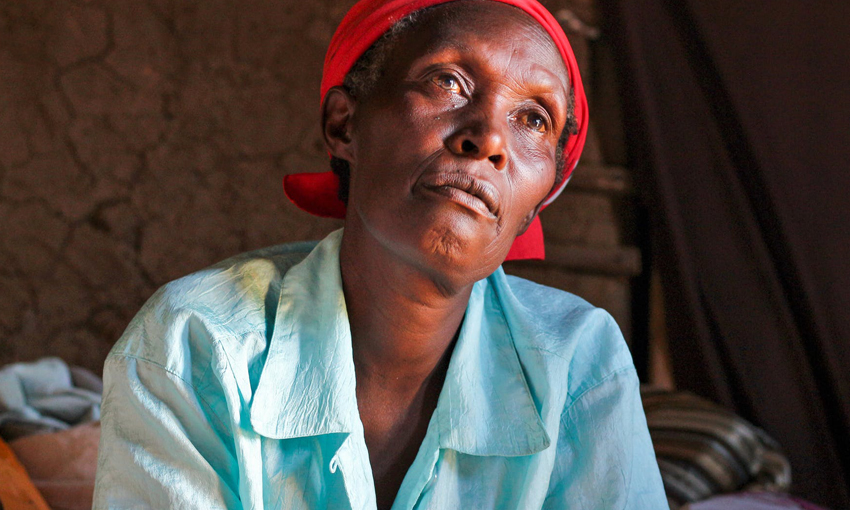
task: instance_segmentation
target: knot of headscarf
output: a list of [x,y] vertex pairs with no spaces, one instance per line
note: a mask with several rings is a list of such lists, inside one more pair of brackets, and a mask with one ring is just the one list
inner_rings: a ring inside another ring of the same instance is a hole
[[[321,87],[321,101],[332,87],[341,86],[346,75],[363,53],[397,22],[412,13],[428,7],[451,2],[456,0],[361,0],[347,13],[332,38],[324,63]],[[578,161],[585,143],[588,124],[587,102],[575,56],[563,30],[554,17],[537,0],[490,0],[514,6],[521,9],[537,21],[549,34],[559,51],[566,66],[575,99],[574,112],[578,129],[578,133],[569,137],[564,148],[565,176],[559,185],[546,197],[543,207],[549,205],[563,190]],[[345,205],[338,197],[339,179],[332,171],[327,172],[291,174],[284,177],[284,189],[287,196],[295,205],[307,212],[321,217],[344,218],[346,209]],[[543,259],[545,254],[542,229],[539,219],[535,219],[524,234],[516,238],[505,260],[530,259]]]

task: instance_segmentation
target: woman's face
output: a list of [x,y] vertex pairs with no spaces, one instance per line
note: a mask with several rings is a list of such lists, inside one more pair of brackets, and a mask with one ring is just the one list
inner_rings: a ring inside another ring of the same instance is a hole
[[352,172],[346,223],[361,222],[366,232],[399,257],[429,272],[473,282],[490,274],[502,263],[516,236],[522,233],[555,183],[557,141],[567,119],[569,80],[560,54],[546,32],[530,16],[513,7],[494,2],[459,1],[425,12],[418,25],[400,38],[390,54],[385,73],[371,94],[355,105],[350,127],[348,153]]

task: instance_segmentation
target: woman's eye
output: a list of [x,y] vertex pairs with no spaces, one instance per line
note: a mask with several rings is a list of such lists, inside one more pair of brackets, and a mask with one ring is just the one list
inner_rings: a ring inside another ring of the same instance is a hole
[[542,114],[532,112],[525,115],[524,120],[525,124],[533,130],[542,133],[546,132],[548,127],[546,118]]
[[454,93],[461,93],[461,88],[460,81],[455,77],[449,74],[439,74],[441,75],[434,76],[432,80],[436,85],[445,90]]

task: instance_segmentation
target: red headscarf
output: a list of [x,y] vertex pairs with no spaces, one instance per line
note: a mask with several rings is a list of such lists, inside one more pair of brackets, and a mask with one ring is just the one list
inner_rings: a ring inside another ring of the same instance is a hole
[[[397,22],[409,14],[424,8],[450,2],[455,0],[361,0],[347,13],[332,38],[324,63],[321,95],[322,101],[329,89],[335,86],[341,86],[346,75],[360,56],[378,39]],[[551,14],[537,0],[491,0],[518,7],[531,16],[546,30],[556,45],[566,66],[575,97],[575,115],[579,133],[569,138],[564,149],[565,165],[565,176],[560,184],[545,200],[543,208],[550,203],[561,193],[578,161],[586,139],[588,120],[587,102],[576,60],[563,29]],[[346,205],[338,198],[339,181],[336,175],[329,172],[292,174],[284,177],[284,190],[289,199],[302,210],[321,217],[345,218]],[[524,234],[516,238],[505,260],[528,259],[543,259],[545,255],[542,230],[539,219],[535,218],[533,223]]]

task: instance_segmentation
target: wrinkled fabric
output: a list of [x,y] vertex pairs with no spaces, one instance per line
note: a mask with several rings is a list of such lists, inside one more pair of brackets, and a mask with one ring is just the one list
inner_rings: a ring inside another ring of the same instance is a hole
[[32,434],[61,431],[76,425],[100,419],[101,388],[99,377],[80,367],[69,368],[67,364],[59,358],[49,357],[33,362],[14,363],[0,369],[0,437],[8,441]]
[[[373,478],[356,401],[351,339],[339,267],[340,230],[320,242],[284,245],[241,255],[166,285],[148,301],[111,352],[106,362],[103,418],[94,508],[376,509]],[[402,484],[392,509],[496,508],[501,509],[662,509],[666,501],[639,397],[638,382],[628,349],[612,317],[575,296],[504,274],[501,269],[475,284],[438,403],[417,456]]]

